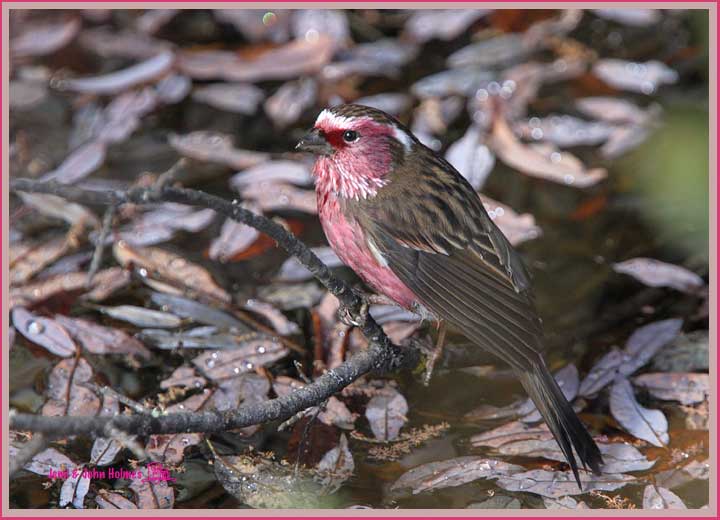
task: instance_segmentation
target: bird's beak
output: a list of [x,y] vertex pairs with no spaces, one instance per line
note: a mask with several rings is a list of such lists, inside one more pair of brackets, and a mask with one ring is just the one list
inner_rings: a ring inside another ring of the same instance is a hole
[[325,139],[322,133],[317,129],[313,129],[298,142],[295,148],[296,150],[308,152],[319,155],[330,155],[335,151],[332,147]]

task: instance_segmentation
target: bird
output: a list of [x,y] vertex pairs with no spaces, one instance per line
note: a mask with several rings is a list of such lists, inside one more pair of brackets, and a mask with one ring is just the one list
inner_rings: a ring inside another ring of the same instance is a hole
[[550,372],[542,355],[543,329],[534,302],[530,276],[522,258],[487,213],[478,195],[466,179],[442,157],[419,141],[409,129],[392,116],[378,109],[356,104],[343,104],[321,110],[312,128],[296,145],[297,150],[316,155],[313,170],[319,219],[329,244],[343,262],[348,266],[373,290],[425,318],[446,322],[473,342],[509,365],[543,417],[566,459],[578,484],[582,488],[574,449],[585,469],[600,475],[602,457],[598,447],[578,417]]

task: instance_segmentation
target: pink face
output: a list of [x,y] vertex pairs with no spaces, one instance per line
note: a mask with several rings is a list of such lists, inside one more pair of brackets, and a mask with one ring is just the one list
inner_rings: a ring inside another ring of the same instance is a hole
[[324,110],[317,119],[314,127],[329,145],[329,153],[319,155],[314,170],[317,180],[318,189],[332,191],[341,197],[359,199],[374,196],[378,189],[388,182],[388,178],[399,147],[403,154],[412,146],[412,140],[404,131],[392,125],[378,122],[369,117],[346,117],[333,114],[330,110]]

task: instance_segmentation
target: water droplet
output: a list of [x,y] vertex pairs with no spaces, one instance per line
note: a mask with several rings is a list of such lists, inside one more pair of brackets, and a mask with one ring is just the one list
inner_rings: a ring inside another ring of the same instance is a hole
[[184,437],[182,439],[182,443],[186,445],[187,445],[191,442],[190,441],[188,438]]
[[262,21],[264,25],[269,27],[270,26],[274,25],[277,21],[277,16],[275,13],[271,12],[266,12],[263,16]]
[[487,88],[490,95],[496,95],[500,93],[501,87],[499,83],[494,81],[493,81],[489,83]]
[[233,371],[236,374],[240,374],[240,370],[241,371],[239,367],[235,367],[234,366]]
[[565,183],[569,185],[573,184],[575,180],[574,176],[570,175],[571,174],[566,174],[563,179]]
[[216,351],[211,353],[211,358],[215,360],[217,360],[219,356],[218,351],[217,353]]
[[644,94],[649,95],[654,93],[656,88],[654,84],[650,81],[644,81],[641,85],[641,89]]
[[256,350],[258,354],[264,354],[266,352],[266,348],[263,346],[258,346]]
[[148,272],[147,269],[143,268],[141,268],[138,270],[138,274],[142,277],[144,278],[148,276]]
[[531,130],[531,137],[536,140],[539,140],[543,138],[544,134],[543,130],[540,128],[536,127]]
[[315,29],[309,29],[305,34],[305,40],[308,42],[313,43],[318,41],[319,39],[319,32]]
[[253,363],[249,362],[246,362],[245,364],[245,368],[248,370],[252,370],[254,367]]
[[529,126],[534,127],[538,127],[541,125],[541,121],[540,118],[536,117],[532,117],[529,121]]
[[209,368],[214,368],[215,364],[215,361],[211,359],[207,359],[206,362],[206,366]]
[[489,97],[488,91],[485,89],[478,89],[475,95],[476,99],[479,101],[484,101],[488,99]]
[[500,207],[496,208],[495,212],[498,217],[500,217],[504,215],[504,209],[505,208]]
[[32,320],[28,323],[27,327],[27,331],[31,334],[40,334],[44,332],[45,328],[43,324],[37,321]]
[[556,163],[562,162],[561,161],[562,159],[562,155],[558,152],[552,152],[550,156],[550,158],[551,162]]

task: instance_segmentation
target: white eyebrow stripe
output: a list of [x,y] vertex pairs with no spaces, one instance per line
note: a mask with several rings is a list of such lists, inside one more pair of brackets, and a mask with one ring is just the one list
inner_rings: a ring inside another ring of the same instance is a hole
[[413,143],[412,140],[408,134],[399,128],[394,127],[393,133],[396,140],[402,143],[403,147],[404,147],[406,152],[411,151]]
[[351,125],[351,119],[346,117],[337,115],[332,113],[329,109],[324,109],[319,115],[316,121],[315,125],[318,126],[321,122],[326,122],[330,123],[330,126],[339,128],[348,127]]

